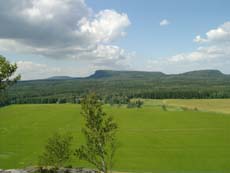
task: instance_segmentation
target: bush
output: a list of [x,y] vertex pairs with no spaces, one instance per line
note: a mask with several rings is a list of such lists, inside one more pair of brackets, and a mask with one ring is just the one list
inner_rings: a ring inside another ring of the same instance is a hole
[[39,161],[39,165],[44,166],[53,166],[56,168],[63,167],[66,162],[69,161],[72,153],[71,148],[71,143],[73,138],[72,136],[68,134],[64,134],[54,133],[48,140],[47,145],[46,143],[45,149],[43,153],[40,157]]
[[167,111],[167,109],[166,105],[162,105],[162,109],[165,111]]
[[141,108],[143,104],[143,101],[139,100],[135,101],[131,101],[127,104],[127,108]]

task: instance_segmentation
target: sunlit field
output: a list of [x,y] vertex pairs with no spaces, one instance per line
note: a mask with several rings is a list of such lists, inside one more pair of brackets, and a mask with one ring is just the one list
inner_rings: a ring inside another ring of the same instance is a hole
[[[140,109],[130,109],[123,107],[109,106],[105,106],[105,111],[114,117],[119,126],[118,138],[119,146],[115,161],[115,171],[140,172],[153,172],[160,173],[201,171],[206,172],[228,172],[230,168],[230,115],[221,113],[214,113],[225,107],[230,101],[226,99],[226,103],[222,104],[223,100],[218,101],[214,104],[215,100],[202,101],[178,100],[164,100],[162,101],[146,100],[145,105]],[[77,148],[83,141],[81,130],[83,123],[80,114],[80,105],[66,104],[61,105],[14,105],[6,107],[0,109],[0,168],[18,168],[25,167],[37,164],[38,158],[48,137],[55,131],[66,131],[71,132],[74,137],[73,149]],[[79,161],[73,156],[70,164],[76,167],[91,167],[91,165]],[[162,103],[177,106],[166,106],[166,110],[162,108]],[[205,110],[209,108],[210,112],[200,112],[199,109]],[[191,107],[192,109],[183,109],[179,106]],[[208,106],[204,105],[208,102]],[[229,110],[226,106],[226,111]],[[192,110],[196,108],[199,110]]]
[[223,113],[230,114],[230,99],[165,99],[161,100],[147,99],[142,99],[144,102],[146,107],[147,106],[160,106],[165,105],[169,110],[171,109],[178,110],[182,110],[186,109],[198,111],[210,112]]

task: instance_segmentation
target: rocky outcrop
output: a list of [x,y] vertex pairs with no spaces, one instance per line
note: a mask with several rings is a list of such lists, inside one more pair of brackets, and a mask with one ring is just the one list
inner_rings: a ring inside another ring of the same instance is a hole
[[4,170],[0,169],[0,173],[98,173],[98,171],[90,169],[82,168],[61,168],[56,170],[51,168],[52,169],[47,168],[43,168],[43,169],[36,167],[29,167],[31,168],[21,169],[12,169]]
[[26,170],[20,169],[10,169],[6,170],[0,170],[0,173],[27,173]]

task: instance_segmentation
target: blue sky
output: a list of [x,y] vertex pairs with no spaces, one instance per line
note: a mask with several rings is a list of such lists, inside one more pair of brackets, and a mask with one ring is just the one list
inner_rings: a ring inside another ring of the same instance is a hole
[[[118,0],[114,1],[106,0],[88,0],[87,3],[97,11],[108,8],[127,13],[132,24],[127,31],[128,35],[119,42],[120,46],[132,51],[136,51],[139,56],[136,59],[139,64],[144,59],[171,56],[183,52],[193,51],[198,46],[193,41],[194,37],[201,34],[203,35],[212,28],[215,28],[225,22],[230,20],[230,14],[229,10],[230,4],[230,0],[163,0],[147,0],[143,1],[137,0]],[[159,22],[164,19],[169,20],[171,24],[165,27],[160,27]]]
[[[0,21],[5,22],[5,28],[0,29],[0,54],[6,56],[10,61],[18,63],[20,73],[22,73],[23,79],[29,79],[44,78],[55,75],[86,76],[98,69],[162,71],[166,73],[179,73],[191,70],[206,69],[218,69],[226,73],[230,73],[229,67],[230,63],[230,12],[229,14],[230,1],[226,0],[149,0],[142,1],[138,0],[72,0],[68,1],[52,0],[40,0],[36,1],[30,0],[24,0],[20,1],[12,0],[8,1],[12,3],[4,2],[0,2]],[[11,16],[7,17],[6,12],[11,12]],[[159,25],[164,20],[165,25]],[[24,5],[19,3],[25,1]],[[66,7],[67,11],[62,7]]]

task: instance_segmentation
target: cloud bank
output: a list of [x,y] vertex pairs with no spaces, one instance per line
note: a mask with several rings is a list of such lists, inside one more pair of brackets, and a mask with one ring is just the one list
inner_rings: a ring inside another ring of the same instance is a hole
[[178,73],[186,71],[202,69],[221,69],[225,72],[229,72],[230,58],[230,22],[226,22],[218,27],[214,29],[209,30],[205,35],[205,37],[202,37],[199,35],[194,38],[194,42],[198,43],[198,47],[195,51],[186,53],[181,53],[170,57],[154,59],[148,61],[147,65],[149,70],[158,70],[163,71],[169,73]]
[[[97,66],[101,65],[106,66],[109,61],[110,67],[115,67],[120,63],[131,57],[128,52],[114,44],[114,41],[126,35],[125,29],[131,24],[127,14],[108,9],[100,11],[96,13],[90,8],[86,4],[84,0],[20,0],[8,0],[6,1],[0,1],[0,19],[1,23],[0,32],[0,51],[5,51],[23,54],[30,54],[42,56],[55,59],[74,59],[77,61],[90,61],[91,64]],[[22,67],[22,61],[18,64]],[[29,66],[27,61],[27,66]]]

